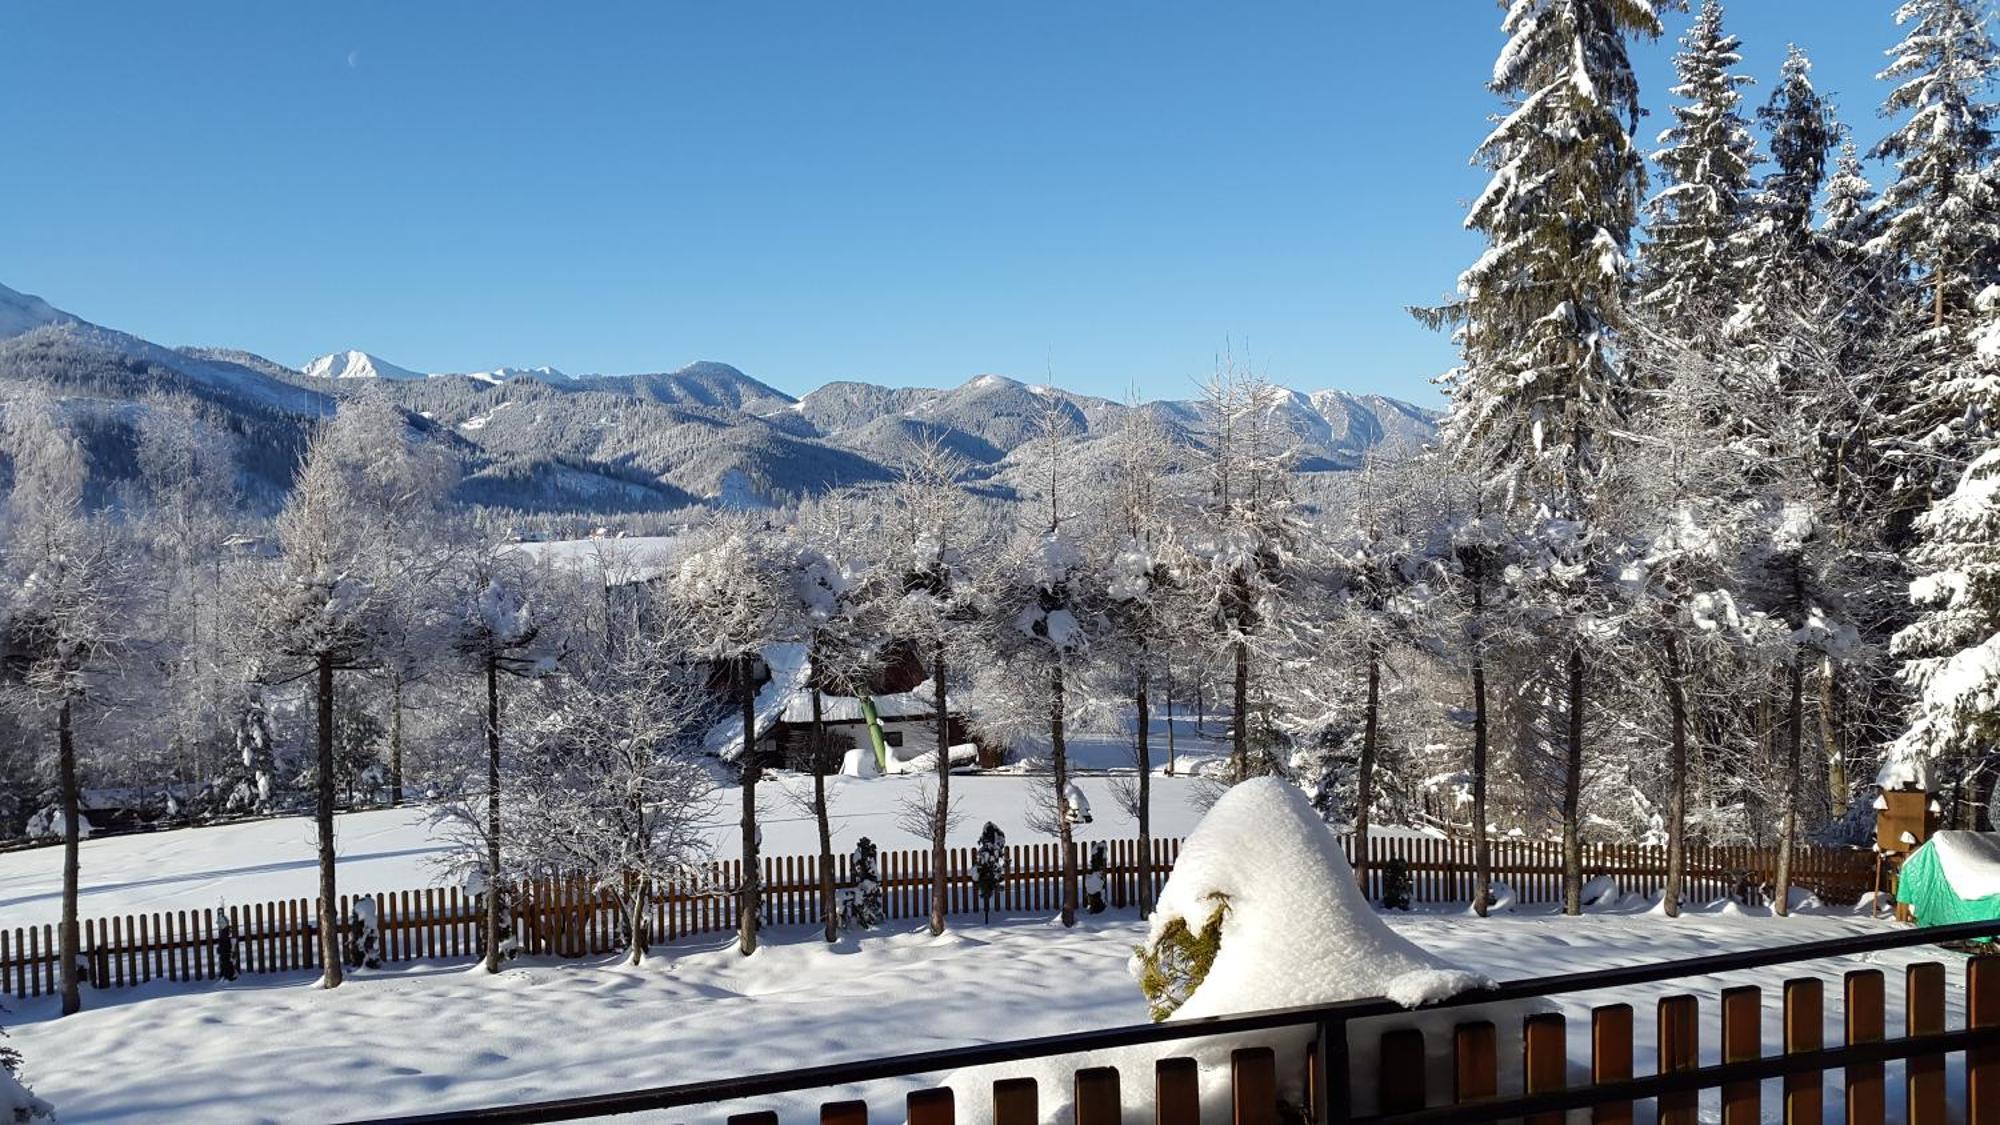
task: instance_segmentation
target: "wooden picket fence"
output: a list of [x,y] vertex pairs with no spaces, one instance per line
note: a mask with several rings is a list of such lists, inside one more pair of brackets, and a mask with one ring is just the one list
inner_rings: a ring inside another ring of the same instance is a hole
[[[1366,893],[1379,902],[1388,865],[1399,858],[1409,867],[1413,904],[1470,902],[1476,878],[1471,840],[1373,836],[1370,840]],[[1686,849],[1683,902],[1700,903],[1735,896],[1740,885],[1767,888],[1776,880],[1777,848],[1692,845]],[[1562,902],[1563,853],[1559,842],[1501,839],[1490,843],[1490,860],[1494,881],[1510,885],[1523,905]],[[1831,904],[1851,904],[1875,885],[1875,856],[1863,849],[1804,847],[1793,850],[1792,881]],[[1655,845],[1585,844],[1582,851],[1585,879],[1603,875],[1616,879],[1626,891],[1652,891],[1664,883],[1667,849]],[[1347,836],[1343,842],[1351,861],[1354,855],[1354,839]]]
[[[120,988],[156,980],[205,981],[224,976],[223,937],[233,931],[240,973],[315,972],[319,967],[316,918],[311,898],[226,907],[82,919],[80,937],[91,985]],[[453,886],[373,893],[384,963],[478,956],[482,918],[477,901]],[[576,881],[550,880],[529,885],[517,905],[514,934],[524,953],[569,956],[604,954],[622,948],[620,919],[612,899]],[[1386,864],[1398,858],[1410,866],[1414,902],[1469,902],[1473,882],[1470,843],[1430,838],[1376,838],[1371,841],[1367,893],[1379,900]],[[734,930],[741,861],[711,863],[703,879],[653,890],[648,929],[653,942]],[[1047,914],[1061,903],[1059,844],[1010,845],[1006,880],[991,907],[996,915]],[[0,929],[0,995],[37,996],[59,988],[54,925]],[[817,856],[768,856],[760,863],[766,925],[812,925],[820,918]],[[1561,848],[1546,844],[1501,841],[1493,846],[1493,877],[1514,887],[1522,904],[1561,901]],[[1872,860],[1868,852],[1802,848],[1795,856],[1795,879],[1831,901],[1852,901],[1871,884]],[[1775,853],[1769,849],[1689,848],[1689,900],[1720,898],[1736,887],[1740,870],[1767,881]],[[927,916],[931,881],[929,850],[880,852],[878,867],[887,915],[892,920]],[[1606,845],[1585,849],[1585,872],[1612,875],[1630,890],[1656,887],[1665,874],[1664,849]],[[1137,904],[1138,841],[1108,841],[1106,898],[1114,910]],[[974,881],[973,848],[949,848],[948,914],[962,917],[982,912]],[[1164,883],[1180,851],[1179,839],[1152,840],[1154,889]],[[835,856],[837,887],[851,884],[848,856]],[[1077,843],[1077,870],[1087,870],[1091,843]],[[341,896],[341,917],[350,917],[354,896]]]

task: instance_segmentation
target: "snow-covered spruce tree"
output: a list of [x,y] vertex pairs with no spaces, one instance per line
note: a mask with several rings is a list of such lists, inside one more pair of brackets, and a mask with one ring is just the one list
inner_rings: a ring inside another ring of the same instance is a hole
[[[564,657],[564,675],[541,681],[522,703],[529,716],[514,724],[500,819],[507,869],[528,877],[581,879],[617,904],[629,963],[640,964],[653,939],[648,920],[656,890],[673,885],[696,887],[705,884],[710,825],[718,811],[709,774],[700,758],[705,698],[704,671],[685,662],[687,639],[665,631],[619,630],[606,648],[582,647]],[[462,863],[485,864],[485,858],[460,857]]]
[[1839,132],[1831,106],[1811,82],[1812,63],[1804,50],[1791,46],[1777,88],[1756,116],[1767,133],[1772,166],[1752,200],[1750,220],[1738,235],[1737,255],[1745,264],[1747,274],[1733,326],[1738,336],[1757,337],[1759,328],[1768,331],[1780,305],[1779,293],[1805,285],[1821,249],[1813,231],[1814,203],[1826,179],[1830,150]]
[[2000,418],[2000,286],[1981,295],[1983,325],[1975,339],[1976,365],[1955,372],[1944,389],[1977,420],[1979,449],[1952,489],[1918,519],[1919,543],[1910,558],[1919,575],[1909,589],[1921,615],[1894,638],[1893,652],[1903,659],[1902,676],[1915,694],[1909,725],[1892,746],[1885,770],[1914,774],[1936,760],[1967,762],[1989,756],[2000,739],[2000,442],[1995,439],[1994,419]]
[[58,971],[63,1015],[80,1011],[78,909],[81,819],[76,728],[78,713],[105,693],[128,635],[134,574],[126,546],[109,523],[86,512],[82,501],[86,472],[82,452],[54,402],[33,396],[7,405],[3,443],[12,463],[14,480],[5,511],[5,570],[11,587],[0,607],[0,680],[23,721],[46,722],[54,727],[64,847],[62,916],[59,924]]
[[485,966],[488,973],[499,971],[502,954],[499,886],[503,883],[502,750],[502,713],[500,687],[502,676],[522,678],[548,673],[554,669],[555,653],[542,641],[552,610],[540,600],[532,564],[517,553],[500,553],[495,545],[472,556],[460,576],[449,644],[483,681],[486,762],[485,885],[488,889],[485,914]]
[[1719,0],[1704,0],[1674,62],[1680,82],[1670,92],[1686,103],[1670,109],[1676,123],[1658,137],[1662,148],[1653,158],[1664,173],[1665,184],[1646,206],[1650,239],[1643,248],[1640,272],[1640,302],[1668,317],[1733,309],[1744,289],[1746,273],[1741,236],[1749,218],[1755,143],[1740,109],[1741,89],[1753,80],[1734,71],[1741,63],[1740,40],[1723,30],[1723,8]]
[[1884,246],[1904,256],[1914,271],[1923,275],[1934,328],[1943,329],[1954,316],[1968,315],[2000,252],[1993,184],[1987,167],[1994,145],[1990,91],[2000,60],[1987,26],[1990,14],[1985,0],[1908,0],[1896,10],[1896,22],[1907,30],[1902,41],[1888,53],[1892,61],[1879,77],[1896,85],[1883,104],[1885,116],[1906,116],[1875,148],[1874,157],[1896,161],[1896,177],[1882,193],[1887,226],[1880,237]]
[[725,665],[738,694],[740,735],[736,750],[742,797],[741,829],[743,877],[738,893],[738,946],[745,957],[757,950],[761,897],[757,787],[763,769],[757,751],[758,677],[767,647],[800,640],[805,629],[796,611],[787,567],[793,560],[780,549],[782,536],[746,517],[719,518],[701,537],[670,578],[666,593],[674,613],[687,623],[686,637],[691,657]]
[[[1463,362],[1445,381],[1451,401],[1444,437],[1476,476],[1489,478],[1510,506],[1543,511],[1539,526],[1563,531],[1548,544],[1570,554],[1557,562],[1585,586],[1596,579],[1596,544],[1589,527],[1612,433],[1625,412],[1627,384],[1617,346],[1630,267],[1628,253],[1645,179],[1643,161],[1629,134],[1639,119],[1638,88],[1627,53],[1627,34],[1656,37],[1661,31],[1656,0],[1515,0],[1501,25],[1509,39],[1493,72],[1492,89],[1509,102],[1509,111],[1475,154],[1494,174],[1466,221],[1487,237],[1489,249],[1460,279],[1461,299],[1443,308],[1418,313],[1432,325],[1454,324]],[[1549,634],[1564,646],[1566,734],[1562,816],[1565,851],[1565,909],[1581,911],[1581,842],[1579,834],[1585,656],[1581,637],[1551,619]]]
[[[977,543],[958,480],[965,465],[937,439],[913,443],[905,452],[892,498],[896,548],[882,577],[885,586],[877,605],[885,638],[914,645],[929,667],[936,749],[936,815],[930,819],[931,871],[929,924],[932,934],[944,933],[949,900],[945,831],[950,803],[950,738],[948,690],[955,665],[950,653],[963,650],[977,614],[976,600],[968,596],[967,551]],[[1049,446],[1062,441],[1061,415],[1052,405],[1042,424],[1047,431],[1041,441]]]
[[[2000,60],[1988,29],[1989,9],[1984,0],[1909,0],[1896,11],[1897,22],[1907,30],[1881,77],[1895,84],[1884,105],[1884,115],[1900,119],[1872,154],[1895,162],[1895,174],[1882,195],[1883,231],[1869,247],[1891,258],[1897,274],[1915,279],[1907,294],[1920,322],[1894,325],[1919,345],[1917,353],[1886,381],[1878,408],[1891,416],[1882,438],[1896,474],[1892,483],[1904,530],[1913,516],[1950,490],[1976,452],[1977,435],[1968,427],[1951,390],[1964,376],[1957,369],[1973,362],[1974,298],[2000,276],[2000,199],[1995,193],[1992,85]],[[1901,534],[1896,546],[1907,547],[1908,534]]]
[[1096,568],[1105,576],[1105,633],[1098,647],[1098,665],[1132,697],[1135,713],[1133,814],[1137,824],[1139,909],[1142,917],[1151,914],[1153,885],[1151,843],[1151,697],[1153,680],[1190,615],[1185,579],[1188,559],[1176,536],[1162,483],[1177,452],[1173,438],[1153,414],[1135,409],[1128,412],[1119,431],[1112,438],[1112,474],[1095,527]]
[[260,684],[288,684],[310,677],[315,721],[315,782],[320,884],[316,908],[324,987],[337,987],[343,979],[334,836],[336,673],[372,668],[376,641],[389,590],[435,559],[406,552],[411,527],[434,518],[451,481],[452,465],[437,448],[411,430],[402,412],[378,397],[350,400],[312,439],[292,493],[276,522],[280,556],[269,565],[241,573],[242,588],[231,594],[241,616],[234,641]]
[[1232,783],[1269,771],[1270,762],[1253,761],[1250,745],[1252,660],[1281,645],[1279,612],[1300,527],[1295,503],[1292,455],[1296,442],[1284,426],[1279,406],[1287,391],[1224,361],[1203,389],[1202,410],[1204,430],[1200,445],[1205,494],[1193,518],[1188,573],[1189,591],[1206,620],[1215,651],[1226,661],[1231,677],[1231,751],[1228,781]]
[[879,848],[866,836],[859,839],[850,857],[849,871],[853,886],[851,917],[854,924],[863,929],[869,929],[881,924],[887,918],[884,890],[880,880],[879,865]]

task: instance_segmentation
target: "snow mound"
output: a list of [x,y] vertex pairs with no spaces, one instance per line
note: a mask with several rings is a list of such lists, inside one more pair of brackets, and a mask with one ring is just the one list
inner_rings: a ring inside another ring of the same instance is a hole
[[1404,994],[1431,1003],[1473,986],[1480,978],[1446,963],[1395,933],[1370,908],[1336,839],[1299,790],[1273,777],[1239,783],[1220,798],[1185,842],[1150,923],[1148,945],[1156,943],[1175,919],[1199,933],[1221,900],[1226,900],[1219,950],[1204,980],[1168,1018],[1185,1019],[1377,996],[1389,982],[1405,983]]
[[1944,875],[1960,899],[1971,900],[2000,895],[2000,833],[1982,833],[1966,831],[1939,831],[1930,838],[1929,845],[1935,852]]

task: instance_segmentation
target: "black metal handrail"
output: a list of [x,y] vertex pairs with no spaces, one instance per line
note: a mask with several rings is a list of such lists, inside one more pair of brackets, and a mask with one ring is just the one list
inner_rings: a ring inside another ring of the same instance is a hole
[[[373,1119],[356,1125],[437,1125],[454,1122],[547,1122],[689,1107],[955,1070],[1164,1042],[1300,1027],[1317,1027],[1324,1075],[1347,1074],[1347,1026],[1355,1021],[1404,1014],[1414,1010],[1380,997],[1233,1015],[1135,1025],[883,1057],[723,1079],[509,1105]],[[1433,1011],[1623,987],[1902,948],[2000,937],[2000,919],[1863,935],[1576,973],[1524,978],[1468,991],[1415,1010]],[[1641,1078],[1602,1087],[1370,1119],[1385,1122],[1471,1121],[1644,1097],[1742,1080],[1861,1062],[2000,1044],[2000,1032],[1977,1030],[1902,1039]],[[1360,1122],[1335,1103],[1317,1120]]]

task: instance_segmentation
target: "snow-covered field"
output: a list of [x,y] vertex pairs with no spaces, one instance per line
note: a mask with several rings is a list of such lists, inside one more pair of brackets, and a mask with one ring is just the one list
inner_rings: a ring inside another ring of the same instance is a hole
[[[81,916],[198,909],[316,895],[316,838],[310,817],[291,817],[204,828],[86,840],[82,848]],[[443,882],[438,862],[448,846],[424,806],[345,814],[335,819],[342,887],[360,893],[423,888]],[[927,848],[928,838],[914,836],[897,825],[906,801],[927,779],[898,774],[887,778],[829,778],[834,849],[846,855],[864,835],[885,850]],[[1015,844],[1046,842],[1026,825],[1033,803],[1046,798],[1046,780],[1028,773],[1007,771],[952,778],[953,801],[963,814],[950,843],[972,847],[989,819]],[[61,849],[42,847],[0,854],[0,927],[54,923],[60,917]],[[759,786],[759,816],[765,855],[816,855],[817,835],[809,804],[811,777],[773,772]],[[1152,831],[1159,838],[1184,836],[1200,818],[1200,783],[1187,776],[1166,776],[1165,723],[1155,720]],[[1130,839],[1137,827],[1114,794],[1114,777],[1101,773],[1076,780],[1091,805],[1092,823],[1078,826],[1078,839]],[[1071,746],[1071,760],[1079,771],[1122,770],[1129,783],[1132,750],[1121,735],[1079,737]],[[740,789],[718,787],[709,817],[715,853],[721,860],[740,857]],[[1176,718],[1177,764],[1183,772],[1213,759],[1221,749],[1195,730],[1192,718]]]
[[[58,1020],[50,999],[20,1002],[8,1020],[37,1092],[56,1104],[64,1121],[320,1121],[583,1094],[787,1069],[792,1066],[1143,1022],[1147,1011],[1125,963],[1145,929],[1130,913],[1085,920],[1071,932],[1037,918],[963,926],[936,940],[909,924],[826,948],[805,930],[778,931],[759,955],[741,959],[723,939],[684,943],[634,969],[605,960],[521,962],[500,975],[422,964],[357,975],[336,992],[315,991],[306,977],[267,977],[193,988],[164,983],[86,996],[86,1012]],[[1502,979],[1678,958],[1863,932],[1885,925],[1843,913],[1776,918],[1728,912],[1697,913],[1675,921],[1636,911],[1566,918],[1538,911],[1479,920],[1456,914],[1392,915],[1394,929],[1439,956]],[[1714,1061],[1714,996],[1731,979],[1695,978],[1620,995],[1639,1009],[1637,1059],[1652,1058],[1650,1005],[1657,996],[1685,990],[1703,997],[1705,1058]],[[1889,1024],[1901,1024],[1894,977],[1903,964],[1941,954],[1930,949],[1869,957],[1892,976]],[[1611,997],[1567,998],[1574,1057],[1584,1052],[1588,1006]],[[1815,973],[1832,981],[1855,963],[1827,963],[1751,977],[1773,992],[1781,977]],[[773,1105],[789,1120],[811,1120],[804,1097]],[[879,1105],[898,1105],[902,1088],[893,1084],[866,1091]],[[1776,1005],[1767,1003],[1766,1043],[1776,1041]],[[672,1121],[720,1120],[721,1113],[674,1113]]]
[[[80,913],[85,916],[202,908],[312,896],[317,888],[315,837],[311,818],[291,817],[225,826],[103,838],[83,844]],[[343,814],[336,821],[342,886],[360,892],[414,889],[437,884],[443,879],[436,862],[448,847],[422,807]],[[922,786],[918,778],[898,776],[872,779],[831,779],[835,849],[843,855],[864,835],[886,850],[920,848],[928,844],[897,826],[903,800]],[[971,847],[989,818],[1015,843],[1041,842],[1024,821],[1040,787],[1030,776],[1002,774],[953,778],[953,792],[962,795],[965,815],[952,843]],[[60,916],[61,848],[47,847],[0,854],[0,925],[10,927],[55,922]],[[786,794],[810,794],[811,778],[778,774],[759,787],[764,853],[801,856],[818,852],[813,816]],[[1159,777],[1154,782],[1154,834],[1165,838],[1185,835],[1200,817],[1190,779]],[[1080,839],[1131,839],[1137,828],[1112,794],[1112,779],[1096,775],[1078,780],[1092,806],[1093,823],[1079,828]],[[717,856],[730,859],[740,855],[740,790],[719,790],[712,819]]]

